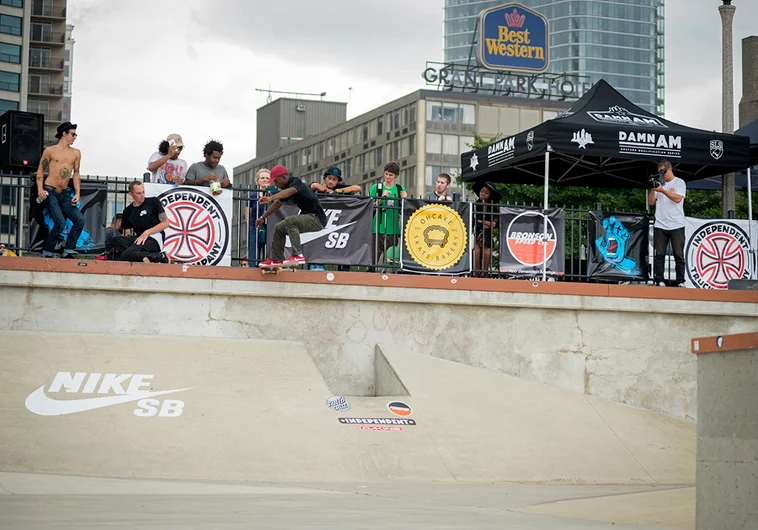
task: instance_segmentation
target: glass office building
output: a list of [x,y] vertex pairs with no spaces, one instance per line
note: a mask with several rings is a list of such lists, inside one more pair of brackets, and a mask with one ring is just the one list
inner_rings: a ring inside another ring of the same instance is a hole
[[[551,43],[549,72],[588,75],[593,82],[603,78],[632,101],[648,111],[661,115],[664,111],[664,0],[518,0],[521,4],[542,13],[550,21]],[[444,60],[448,63],[467,64],[471,56],[472,65],[476,63],[476,52],[471,49],[480,12],[484,9],[507,3],[507,0],[444,0]]]

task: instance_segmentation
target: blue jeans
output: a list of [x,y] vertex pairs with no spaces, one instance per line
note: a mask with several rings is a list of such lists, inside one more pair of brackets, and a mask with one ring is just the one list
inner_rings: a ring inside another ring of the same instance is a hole
[[75,252],[75,248],[85,224],[85,219],[83,215],[76,206],[71,204],[71,198],[67,189],[62,193],[58,193],[55,189],[49,186],[43,187],[48,194],[45,204],[54,226],[50,231],[43,248],[44,252],[54,252],[57,240],[65,227],[66,219],[72,220],[72,226],[65,243],[64,252],[71,253]]

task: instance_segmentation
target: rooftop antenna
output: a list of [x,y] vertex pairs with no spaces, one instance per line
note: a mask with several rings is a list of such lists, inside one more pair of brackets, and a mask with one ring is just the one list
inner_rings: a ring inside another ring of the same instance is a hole
[[293,92],[272,90],[269,86],[269,89],[263,89],[255,88],[256,91],[268,93],[266,103],[270,103],[272,100],[272,94],[278,94],[293,95],[297,97],[300,96],[307,96],[320,97],[322,101],[327,94],[326,92],[316,93],[311,93]]

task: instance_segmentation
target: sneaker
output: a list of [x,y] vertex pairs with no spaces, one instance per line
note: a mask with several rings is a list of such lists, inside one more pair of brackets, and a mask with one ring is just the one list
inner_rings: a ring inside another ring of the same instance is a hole
[[60,255],[56,253],[45,251],[42,252],[42,257],[44,258],[48,258],[55,259],[60,257]]
[[685,282],[681,282],[676,285],[676,287],[682,288],[686,288],[686,284]]
[[658,282],[657,285],[658,286],[662,287],[666,287],[666,286],[665,282],[661,281],[662,282]]
[[261,268],[269,269],[281,267],[283,266],[283,263],[278,261],[271,258],[269,258],[259,263],[258,267]]
[[62,255],[61,256],[62,259],[77,259],[79,255],[75,252],[64,251]]
[[302,254],[300,255],[294,255],[289,258],[284,260],[283,264],[286,266],[299,266],[304,264],[305,263],[305,259],[303,255]]

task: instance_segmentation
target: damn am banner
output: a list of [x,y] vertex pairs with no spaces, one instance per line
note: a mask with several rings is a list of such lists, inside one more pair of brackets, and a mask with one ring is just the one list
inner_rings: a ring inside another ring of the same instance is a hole
[[163,250],[171,260],[192,265],[231,265],[231,242],[232,192],[224,189],[220,195],[213,195],[208,187],[198,186],[176,186],[169,184],[145,183],[145,193],[147,197],[158,197],[167,215],[170,225],[166,232]]
[[500,70],[534,72],[544,72],[549,66],[549,22],[542,14],[516,3],[510,3],[481,11],[479,25],[479,61],[482,66],[492,70]]

